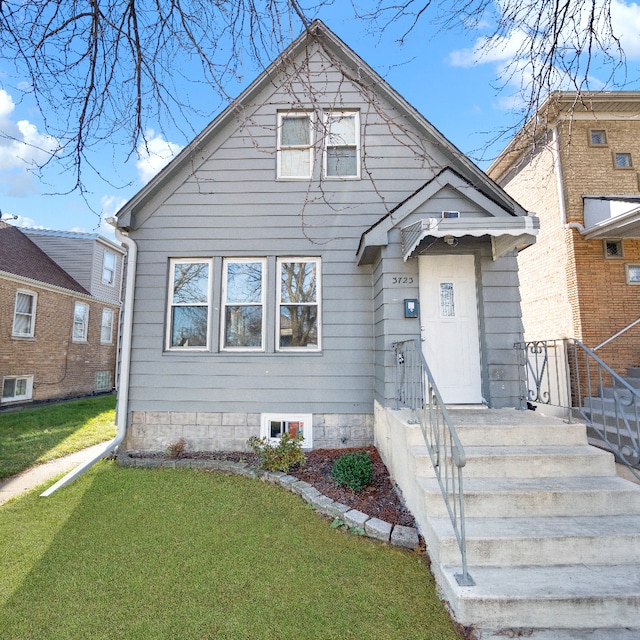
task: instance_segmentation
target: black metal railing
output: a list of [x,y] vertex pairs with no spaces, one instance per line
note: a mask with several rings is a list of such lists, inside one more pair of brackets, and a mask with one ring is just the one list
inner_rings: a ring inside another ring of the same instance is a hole
[[462,471],[466,463],[465,452],[430,371],[417,339],[393,343],[396,359],[396,377],[395,392],[396,408],[405,407],[411,409],[421,429],[459,546],[462,563],[462,572],[455,576],[458,584],[472,587],[475,583],[468,572],[467,563],[464,506],[463,475]]
[[594,444],[614,453],[617,461],[627,466],[636,477],[640,480],[640,391],[633,387],[612,369],[591,350],[575,338],[556,340],[541,340],[518,343],[514,346],[520,353],[523,391],[523,402],[561,407],[564,411],[568,420],[579,419],[586,422],[590,441]]

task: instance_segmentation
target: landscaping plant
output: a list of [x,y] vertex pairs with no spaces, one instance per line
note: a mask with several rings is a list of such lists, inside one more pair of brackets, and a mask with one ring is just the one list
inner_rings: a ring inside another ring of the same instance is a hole
[[257,438],[255,435],[249,438],[248,442],[253,451],[260,457],[260,467],[269,471],[281,471],[287,473],[295,464],[304,465],[306,461],[304,453],[302,449],[303,436],[299,434],[292,438],[288,433],[283,433],[280,438],[278,444],[273,444],[271,440],[267,438]]
[[373,466],[368,452],[364,451],[346,453],[335,461],[331,471],[331,476],[338,485],[343,485],[348,487],[353,491],[358,491],[371,482],[373,475]]

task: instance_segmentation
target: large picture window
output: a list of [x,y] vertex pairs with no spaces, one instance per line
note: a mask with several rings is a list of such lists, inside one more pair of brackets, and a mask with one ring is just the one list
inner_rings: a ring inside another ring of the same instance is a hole
[[279,178],[310,178],[312,173],[312,121],[310,113],[281,114],[278,117],[277,174]]
[[172,349],[207,349],[209,332],[210,281],[211,263],[207,260],[172,260],[169,290],[168,347]]
[[264,342],[264,293],[265,261],[261,259],[227,259],[224,263],[223,286],[223,305],[222,348],[262,349]]
[[282,350],[293,349],[318,350],[320,346],[319,318],[320,314],[319,303],[320,281],[320,260],[316,258],[280,258],[278,262],[279,285],[277,319],[278,349]]
[[359,112],[337,111],[326,113],[325,120],[325,176],[332,178],[360,178],[360,135]]
[[88,333],[88,327],[89,305],[81,302],[76,302],[74,309],[74,320],[72,336],[74,341],[87,341]]
[[18,291],[16,294],[12,335],[22,337],[34,337],[36,303],[37,297],[35,293],[24,291]]

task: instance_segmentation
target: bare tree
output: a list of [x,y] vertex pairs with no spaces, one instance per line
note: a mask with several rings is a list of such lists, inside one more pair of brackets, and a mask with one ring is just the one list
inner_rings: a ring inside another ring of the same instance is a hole
[[[6,88],[13,77],[12,93],[22,90],[36,100],[47,134],[58,140],[58,147],[48,155],[74,171],[75,182],[70,188],[84,190],[83,169],[92,165],[90,151],[97,144],[119,140],[124,146],[121,157],[126,157],[146,143],[145,134],[148,127],[175,128],[191,139],[194,132],[189,129],[194,113],[209,118],[231,99],[228,86],[242,78],[247,58],[261,68],[273,60],[332,0],[287,0],[81,0],[72,3],[64,0],[0,0],[0,57],[5,75],[0,81]],[[400,41],[427,31],[427,20],[435,21],[441,28],[471,27],[489,19],[494,27],[479,46],[479,53],[489,53],[516,34],[519,44],[506,73],[523,77],[525,117],[534,111],[548,92],[560,84],[581,91],[588,85],[593,59],[603,60],[610,75],[604,80],[614,87],[626,58],[612,24],[610,0],[377,0],[362,9],[352,0],[354,15],[366,21],[369,28],[386,37],[390,31],[400,30]],[[211,93],[205,107],[191,103],[183,87],[185,80],[207,87]]]

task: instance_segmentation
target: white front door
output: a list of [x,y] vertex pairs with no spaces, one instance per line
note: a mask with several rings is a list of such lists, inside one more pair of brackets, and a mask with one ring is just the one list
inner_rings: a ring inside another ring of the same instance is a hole
[[475,270],[475,259],[473,255],[419,256],[420,325],[423,352],[445,404],[478,404],[482,402],[480,352]]

